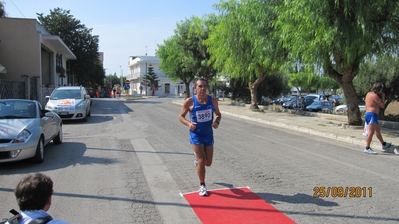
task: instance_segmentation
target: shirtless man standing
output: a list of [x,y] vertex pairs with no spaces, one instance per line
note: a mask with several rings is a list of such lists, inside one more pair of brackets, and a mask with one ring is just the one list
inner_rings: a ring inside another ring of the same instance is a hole
[[385,105],[385,94],[383,91],[383,87],[384,87],[382,83],[375,83],[370,92],[366,94],[365,105],[366,112],[365,115],[365,121],[367,125],[368,130],[368,134],[366,137],[366,147],[364,150],[365,153],[372,154],[377,154],[377,152],[373,151],[370,146],[374,132],[375,132],[378,139],[382,145],[382,151],[386,151],[392,144],[384,141],[382,137],[378,123],[378,116],[380,108],[384,109]]

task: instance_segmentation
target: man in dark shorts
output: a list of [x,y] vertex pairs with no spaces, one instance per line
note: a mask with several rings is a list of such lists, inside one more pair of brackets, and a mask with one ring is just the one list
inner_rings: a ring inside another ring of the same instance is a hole
[[[196,156],[197,166],[196,168],[200,183],[199,194],[200,196],[204,196],[208,195],[205,183],[205,166],[211,166],[213,158],[213,147],[214,141],[212,128],[217,129],[220,123],[221,117],[217,99],[207,94],[209,86],[207,80],[201,78],[196,81],[195,86],[197,94],[186,99],[179,115],[180,122],[189,127],[190,142]],[[188,112],[190,112],[190,122],[185,117]]]

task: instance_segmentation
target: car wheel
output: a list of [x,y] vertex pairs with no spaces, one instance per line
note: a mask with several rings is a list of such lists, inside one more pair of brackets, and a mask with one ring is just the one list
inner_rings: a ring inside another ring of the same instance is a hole
[[32,162],[37,163],[42,163],[44,159],[44,145],[43,140],[44,139],[40,138],[36,148],[36,152],[34,157],[32,158]]
[[60,129],[57,135],[53,140],[53,143],[56,144],[61,144],[63,140],[63,136],[62,125],[60,125]]
[[343,111],[345,110],[341,108],[341,109],[336,110],[336,114],[343,115],[345,111]]

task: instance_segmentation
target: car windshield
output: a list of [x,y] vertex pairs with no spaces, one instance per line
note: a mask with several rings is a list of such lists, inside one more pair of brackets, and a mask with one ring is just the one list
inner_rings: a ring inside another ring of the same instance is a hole
[[50,99],[53,100],[70,99],[82,99],[81,93],[80,90],[56,90],[52,95]]
[[0,119],[9,119],[22,118],[20,119],[36,118],[37,112],[36,107],[37,107],[35,103],[30,101],[24,101],[18,100],[12,101],[14,100],[10,100],[6,101],[0,101]]
[[311,104],[314,105],[322,105],[322,102],[320,101],[315,101]]

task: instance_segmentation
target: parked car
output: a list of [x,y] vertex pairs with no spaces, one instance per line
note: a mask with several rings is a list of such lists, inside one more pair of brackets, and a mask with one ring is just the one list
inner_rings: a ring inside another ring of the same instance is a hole
[[7,162],[30,159],[34,162],[39,163],[43,162],[44,158],[44,148],[51,140],[55,144],[61,144],[63,139],[62,124],[61,118],[54,112],[43,110],[41,105],[38,101],[19,99],[2,99],[0,102],[0,163]]
[[282,105],[283,103],[288,101],[292,99],[288,97],[282,97],[277,99],[271,100],[271,104]]
[[292,109],[294,104],[296,103],[296,97],[294,96],[295,97],[291,97],[290,100],[283,102],[282,107],[288,109]]
[[294,97],[293,99],[287,102],[283,103],[283,108],[291,109],[297,107],[297,102],[300,106],[302,104],[304,109],[306,109],[306,107],[314,102],[313,100],[314,100],[313,98],[303,97],[297,99],[297,97]]
[[320,100],[321,96],[322,95],[314,94],[309,94],[305,96],[304,97],[304,98],[309,99],[313,100],[311,101],[316,101]]
[[316,112],[327,111],[331,113],[333,109],[333,103],[330,101],[314,101],[314,102],[306,107],[306,110],[312,112]]
[[[337,114],[343,114],[347,112],[348,108],[346,104],[342,104],[344,105],[340,105],[336,107],[335,106],[334,113]],[[365,111],[365,105],[359,105],[359,108],[360,112]]]
[[63,120],[80,120],[87,121],[87,119],[91,114],[91,108],[92,102],[89,95],[86,92],[85,88],[78,86],[64,86],[56,89],[52,92],[51,96],[46,96],[47,99],[49,99],[44,109],[57,113]]

